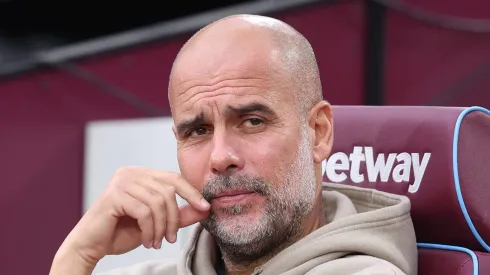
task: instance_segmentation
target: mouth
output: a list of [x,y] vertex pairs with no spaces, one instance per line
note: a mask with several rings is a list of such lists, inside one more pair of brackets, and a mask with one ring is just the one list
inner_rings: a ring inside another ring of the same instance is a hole
[[222,206],[242,204],[246,203],[249,200],[255,195],[257,195],[257,193],[252,191],[246,190],[226,190],[212,197],[211,202],[211,204]]

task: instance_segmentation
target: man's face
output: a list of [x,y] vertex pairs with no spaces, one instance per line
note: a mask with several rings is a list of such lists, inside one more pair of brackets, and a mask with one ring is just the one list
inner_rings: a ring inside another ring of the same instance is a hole
[[276,246],[298,232],[303,218],[310,213],[314,203],[316,186],[313,160],[305,114],[299,114],[289,83],[275,70],[270,68],[270,57],[256,58],[245,57],[232,63],[224,62],[218,66],[182,66],[174,74],[171,90],[171,101],[178,145],[178,159],[182,175],[211,202],[211,214],[202,224],[216,239],[219,245],[237,247],[237,253],[243,256],[254,257],[266,250]]

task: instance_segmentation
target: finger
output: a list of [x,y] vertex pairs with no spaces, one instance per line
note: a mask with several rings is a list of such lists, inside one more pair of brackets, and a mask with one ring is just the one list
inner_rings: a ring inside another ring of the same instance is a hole
[[169,240],[170,233],[168,234],[169,230],[177,232],[177,224],[173,230],[171,225],[170,227],[169,224],[178,223],[178,207],[176,203],[175,190],[173,186],[160,183],[155,180],[145,180],[140,183],[147,188],[160,195],[164,198],[165,202],[165,222],[163,228],[163,232],[156,229],[154,242],[153,246],[157,249],[161,248],[162,241],[164,236]]
[[177,240],[177,232],[179,228],[179,208],[177,202],[176,194],[174,186],[167,186],[166,198],[167,216],[167,229],[165,235],[168,242],[173,243]]
[[198,222],[202,221],[208,217],[209,213],[209,211],[199,211],[189,205],[185,205],[179,208],[179,228],[183,228],[189,226]]
[[118,203],[123,213],[132,218],[136,219],[139,227],[141,231],[141,237],[143,245],[147,248],[151,248],[153,239],[154,231],[153,221],[152,216],[151,209],[145,204],[126,193],[123,193],[118,200]]
[[148,187],[148,185],[155,185],[157,184],[147,182],[151,180],[138,180],[140,181],[128,185],[125,189],[127,193],[144,204],[150,208],[154,227],[151,246],[156,247],[157,243],[162,239],[165,233],[166,219],[166,208],[165,197],[157,192],[154,191],[154,189]]
[[179,174],[170,172],[162,171],[152,171],[152,174],[155,179],[166,184],[174,186],[177,194],[184,199],[197,210],[206,211],[210,210],[210,204],[203,198],[202,194],[189,183]]

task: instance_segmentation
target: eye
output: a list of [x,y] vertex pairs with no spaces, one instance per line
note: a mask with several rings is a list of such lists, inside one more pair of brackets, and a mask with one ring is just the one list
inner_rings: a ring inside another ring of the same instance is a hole
[[187,133],[187,136],[195,136],[193,137],[198,136],[205,135],[207,133],[208,129],[204,127],[200,127],[196,128],[192,130]]
[[246,126],[250,126],[253,127],[258,126],[264,123],[265,122],[261,119],[257,118],[252,118],[245,120],[245,124],[246,123],[250,124]]

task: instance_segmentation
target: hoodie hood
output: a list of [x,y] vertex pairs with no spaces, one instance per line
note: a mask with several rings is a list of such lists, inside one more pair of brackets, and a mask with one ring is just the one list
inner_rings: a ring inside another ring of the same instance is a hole
[[[368,189],[345,185],[328,183],[323,186],[322,197],[326,224],[280,252],[262,266],[256,269],[254,273],[263,275],[274,274],[305,274],[313,270],[323,272],[350,274],[372,268],[381,272],[377,274],[384,274],[381,269],[390,271],[395,274],[417,274],[417,253],[415,233],[410,215],[410,202],[407,197],[386,193],[372,189]],[[184,248],[182,256],[177,266],[178,274],[191,274],[202,275],[216,274],[215,265],[219,256],[216,245],[210,233],[198,225]]]

